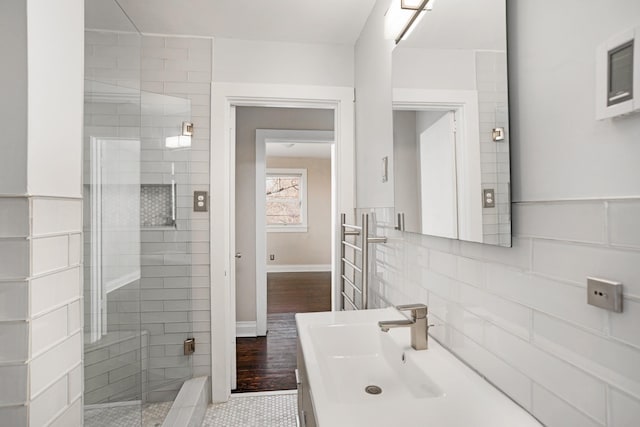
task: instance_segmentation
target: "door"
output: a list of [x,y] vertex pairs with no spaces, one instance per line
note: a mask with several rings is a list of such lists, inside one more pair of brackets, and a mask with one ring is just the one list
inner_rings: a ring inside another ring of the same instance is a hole
[[434,121],[432,117],[433,112],[419,112],[417,121],[420,152],[420,177],[421,193],[422,233],[452,238],[458,238],[457,221],[457,196],[455,130],[455,119],[454,112],[448,111]]

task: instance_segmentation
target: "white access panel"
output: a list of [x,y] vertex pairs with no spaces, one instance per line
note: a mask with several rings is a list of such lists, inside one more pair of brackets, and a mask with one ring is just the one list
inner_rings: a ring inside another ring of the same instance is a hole
[[[596,54],[596,118],[599,120],[632,113],[640,110],[640,26],[615,35],[598,46]],[[610,81],[610,53],[619,47],[623,46],[628,43],[633,43],[632,84],[632,91],[631,98],[622,102],[610,105],[609,89]]]

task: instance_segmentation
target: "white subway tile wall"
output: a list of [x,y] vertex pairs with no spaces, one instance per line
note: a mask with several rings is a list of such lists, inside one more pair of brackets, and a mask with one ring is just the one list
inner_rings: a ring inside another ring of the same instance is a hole
[[[493,189],[495,197],[495,208],[483,208],[483,242],[493,244],[509,245],[511,234],[510,206],[509,137],[507,102],[508,98],[507,87],[507,64],[505,52],[477,51],[475,55],[476,75],[480,136],[481,173],[482,189]],[[501,127],[505,129],[505,140],[497,142],[492,139],[492,129]]]
[[[163,174],[163,182],[167,182],[168,176],[163,173],[162,166],[170,162],[174,164],[178,186],[177,213],[177,231],[165,231],[160,234],[154,231],[145,231],[142,236],[143,254],[150,256],[143,263],[143,277],[141,301],[145,309],[142,314],[143,328],[151,330],[162,321],[163,331],[157,334],[150,332],[149,385],[152,391],[155,380],[159,383],[175,382],[149,393],[149,401],[173,400],[182,382],[190,370],[193,377],[211,375],[210,335],[209,218],[209,213],[192,212],[192,191],[209,191],[210,86],[212,69],[212,39],[202,38],[153,37],[144,36],[142,42],[142,69],[141,74],[143,89],[152,88],[164,95],[189,99],[191,108],[191,120],[195,126],[191,149],[183,151],[163,151],[163,158],[143,163],[143,183],[157,178],[157,174]],[[143,138],[143,151],[153,152],[159,137],[167,136],[155,133],[153,127],[147,127],[143,122],[143,134],[149,133],[149,138]],[[183,340],[187,332],[196,338],[196,353],[189,357],[183,356]]]
[[[81,314],[80,309],[81,293],[79,269],[81,250],[78,240],[81,230],[81,203],[79,199],[39,197],[0,198],[0,215],[4,226],[0,233],[0,249],[3,261],[9,264],[0,268],[0,333],[6,341],[15,343],[0,350],[0,375],[9,387],[3,387],[0,393],[0,418],[8,425],[26,425],[28,418],[33,425],[44,425],[64,419],[80,419],[80,394],[81,378],[78,374],[81,363]],[[22,259],[13,260],[16,255]]]
[[[31,425],[44,425],[70,419],[81,419],[81,332],[82,323],[80,306],[81,298],[80,264],[81,248],[77,241],[82,228],[80,199],[43,197],[0,198],[0,216],[9,214],[11,227],[0,231],[0,248],[3,260],[10,261],[17,253],[22,259],[10,268],[0,267],[0,337],[13,344],[0,347],[0,376],[6,386],[0,389],[0,417],[3,425],[27,425],[27,418]],[[59,213],[64,217],[52,220],[50,216],[57,217]]]
[[29,420],[29,425],[34,425],[42,426],[46,425],[66,406],[68,397],[68,383],[67,378],[61,378],[56,381],[42,393],[32,400]]
[[[550,427],[581,426],[627,427],[636,424],[640,416],[640,287],[640,247],[637,234],[640,199],[604,200],[513,203],[514,221],[513,249],[404,233],[394,230],[392,209],[360,210],[374,213],[376,228],[373,233],[390,237],[388,244],[374,246],[376,255],[372,257],[371,305],[375,307],[414,302],[428,303],[433,336]],[[624,313],[612,313],[586,304],[586,276],[596,276],[624,282]]]
[[95,344],[85,345],[84,373],[85,381],[85,401],[89,404],[99,402],[116,402],[131,399],[138,400],[147,390],[146,386],[147,372],[146,360],[148,360],[148,338],[145,332],[139,333],[135,331],[122,331],[118,332],[112,332],[104,339]]

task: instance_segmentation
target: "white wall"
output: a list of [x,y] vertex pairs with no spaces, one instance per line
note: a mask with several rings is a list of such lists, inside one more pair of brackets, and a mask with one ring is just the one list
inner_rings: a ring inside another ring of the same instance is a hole
[[244,83],[289,84],[332,86],[340,86],[353,87],[353,47],[345,45],[311,44],[257,41],[215,38],[214,82]]
[[356,186],[357,202],[358,206],[376,207],[393,206],[393,178],[383,183],[381,177],[382,157],[389,156],[389,176],[393,177],[392,117],[391,104],[392,100],[391,77],[391,51],[395,41],[385,38],[384,15],[389,5],[390,0],[378,0],[375,5],[356,44],[355,49],[356,129],[356,169],[357,173]]
[[[434,324],[432,334],[548,426],[631,426],[640,418],[640,336],[636,330],[640,320],[640,235],[637,228],[640,209],[640,172],[635,165],[640,153],[640,116],[597,122],[594,118],[595,45],[620,30],[640,25],[640,4],[633,0],[622,0],[605,4],[592,0],[546,4],[531,2],[510,2],[508,11],[511,132],[513,195],[513,248],[505,248],[395,232],[392,209],[375,209],[379,228],[375,233],[390,236],[388,245],[376,245],[376,258],[385,261],[376,265],[372,284],[373,306],[414,302],[428,303]],[[586,305],[586,277],[592,275],[624,282],[625,311],[619,315]],[[375,181],[377,174],[359,168],[358,181]],[[388,92],[378,84],[365,88],[384,100]],[[386,119],[386,113],[368,116],[367,123]],[[360,208],[369,208],[370,197],[358,197]],[[387,145],[372,148],[381,152]],[[390,144],[379,140],[367,143]]]
[[28,133],[29,137],[28,152],[28,190],[30,194],[79,197],[81,193],[81,153],[82,129],[72,125],[83,119],[83,108],[84,37],[78,35],[84,33],[84,3],[78,0],[64,0],[57,2],[45,0],[28,0],[27,5],[29,33],[28,42]]
[[401,42],[393,51],[392,82],[393,88],[436,89],[465,90],[476,90],[475,55],[474,50],[432,49],[404,48]]
[[0,3],[0,52],[11,52],[10,60],[3,61],[3,65],[0,69],[0,118],[0,127],[2,131],[0,138],[0,152],[4,154],[0,158],[0,193],[9,194],[22,194],[26,193],[27,127],[27,10],[25,0],[7,0]]
[[[511,99],[516,101],[512,109],[512,160],[517,167],[513,168],[513,200],[517,201],[624,196],[640,196],[640,171],[636,161],[640,156],[640,120],[633,118],[599,121],[595,121],[595,54],[596,46],[618,32],[640,25],[640,3],[632,0],[620,0],[604,4],[594,1],[582,2],[574,1],[553,3],[553,12],[532,3],[510,5],[509,20],[509,70],[511,78]],[[569,16],[572,25],[565,25]]]

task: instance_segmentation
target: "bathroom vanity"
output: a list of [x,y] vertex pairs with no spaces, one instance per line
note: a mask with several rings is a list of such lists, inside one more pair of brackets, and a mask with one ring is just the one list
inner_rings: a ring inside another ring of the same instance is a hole
[[434,340],[430,340],[428,350],[415,350],[410,346],[410,328],[392,329],[385,333],[381,331],[378,322],[400,320],[404,317],[393,308],[371,310],[296,314],[298,337],[298,411],[299,425],[303,427],[376,426],[408,425],[458,427],[478,426],[505,427],[526,427],[541,426],[538,421]]

